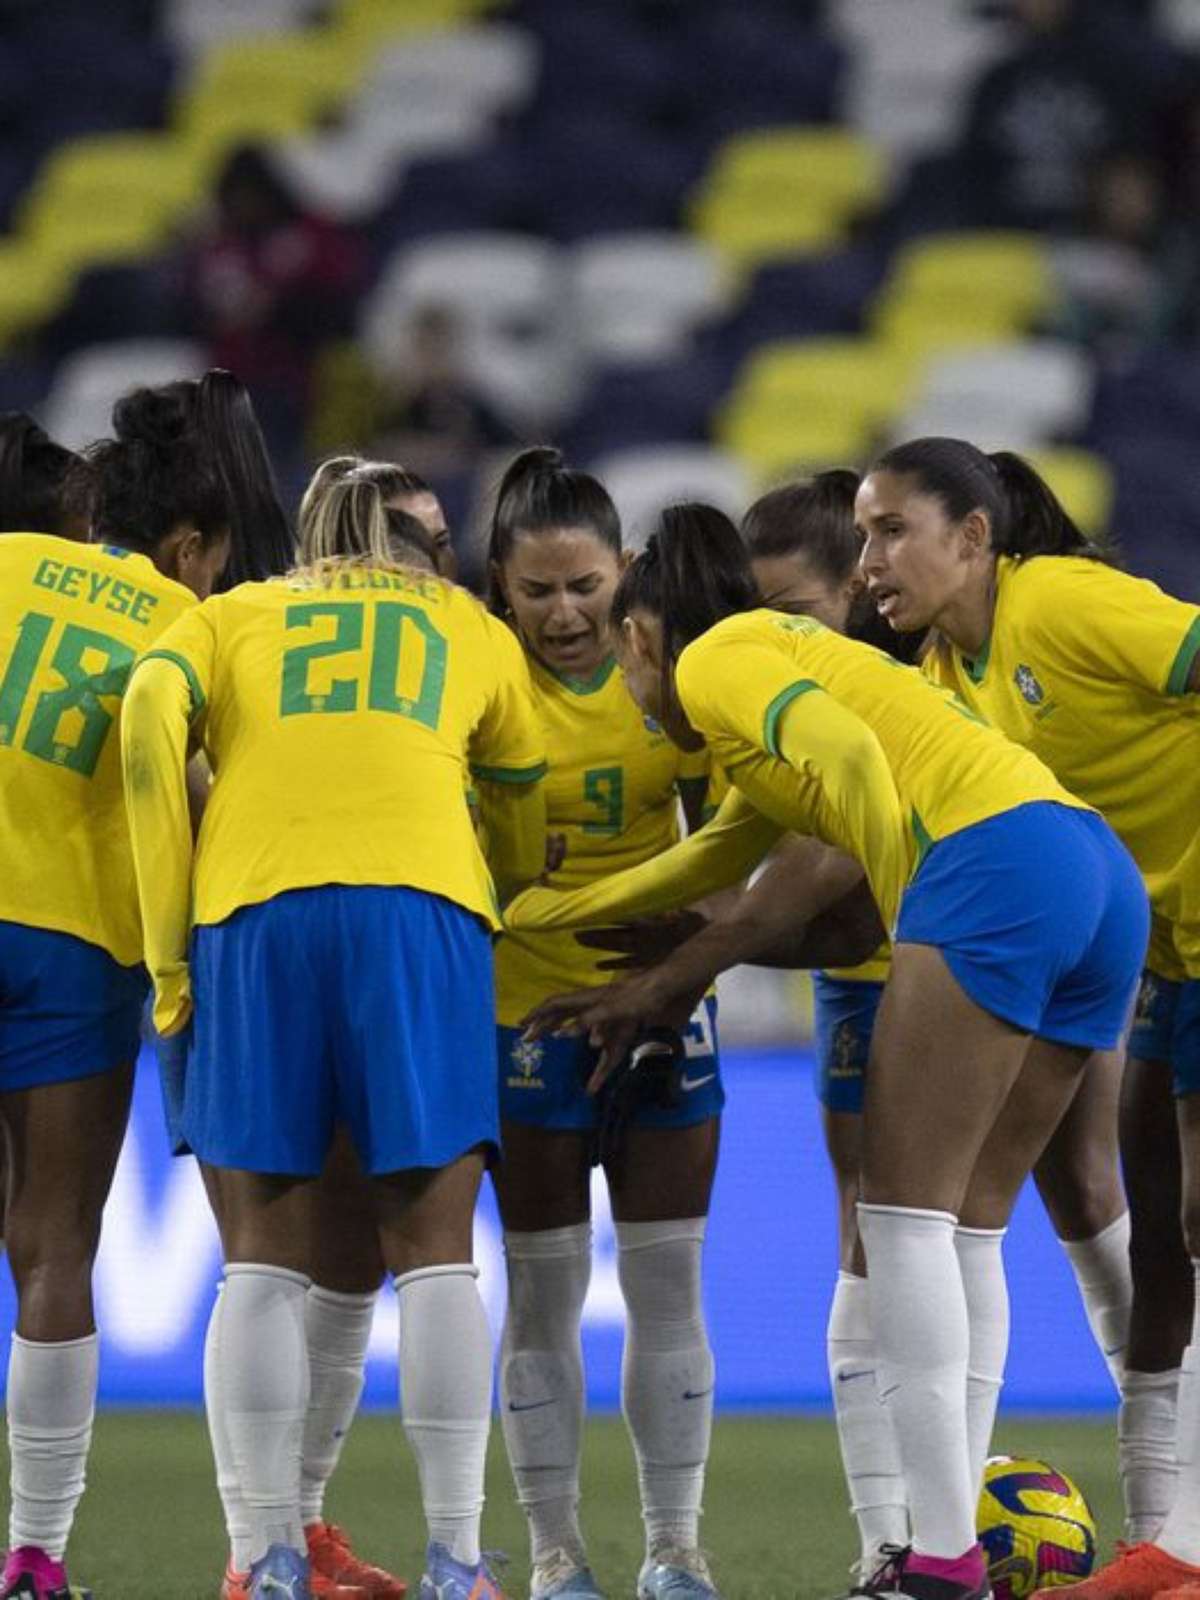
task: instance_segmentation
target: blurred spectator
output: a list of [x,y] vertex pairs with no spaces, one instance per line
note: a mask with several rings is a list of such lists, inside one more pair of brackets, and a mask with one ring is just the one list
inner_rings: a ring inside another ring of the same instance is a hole
[[1021,31],[1015,51],[984,73],[973,93],[960,155],[978,224],[1050,228],[1075,225],[1087,202],[1088,174],[1101,157],[1118,150],[1152,150],[1158,146],[1162,120],[1181,73],[1180,59],[1128,11],[1109,0],[1013,0],[1012,9]]
[[253,390],[270,441],[296,439],[307,411],[313,357],[324,342],[348,330],[365,274],[365,254],[358,240],[343,228],[302,210],[262,150],[248,145],[233,152],[217,180],[213,224],[195,243],[185,264],[186,290],[192,333],[207,342],[212,363],[232,371]]
[[517,444],[514,433],[467,376],[462,359],[462,328],[454,311],[443,305],[430,304],[415,310],[406,333],[406,359],[403,364],[403,378],[381,393],[377,435],[372,452],[388,459],[401,460],[422,475],[436,479],[475,471],[487,451]]
[[1171,332],[1178,325],[1197,264],[1196,228],[1168,212],[1162,175],[1150,160],[1135,152],[1123,151],[1100,161],[1089,176],[1089,199],[1082,229],[1054,246],[1053,259],[1063,305],[1061,331],[1068,336],[1094,343],[1121,344],[1151,339]]

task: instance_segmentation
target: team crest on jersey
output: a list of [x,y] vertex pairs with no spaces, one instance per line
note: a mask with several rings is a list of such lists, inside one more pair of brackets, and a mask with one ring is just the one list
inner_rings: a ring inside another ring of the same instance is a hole
[[1045,699],[1045,692],[1032,670],[1024,664],[1019,664],[1014,671],[1014,680],[1023,698],[1031,705],[1035,707],[1041,706]]
[[508,1086],[514,1088],[540,1089],[546,1087],[540,1073],[545,1053],[543,1044],[539,1041],[520,1038],[510,1051],[510,1060],[516,1071],[507,1078]]

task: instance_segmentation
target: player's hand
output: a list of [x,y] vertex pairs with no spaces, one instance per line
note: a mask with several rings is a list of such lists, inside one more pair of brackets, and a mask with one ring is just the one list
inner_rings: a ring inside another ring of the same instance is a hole
[[598,1062],[586,1086],[588,1094],[596,1095],[616,1065],[628,1054],[642,1029],[655,1023],[686,1027],[699,996],[665,992],[653,971],[616,981],[600,989],[582,990],[549,999],[528,1015],[522,1023],[527,1038],[534,1039],[550,1034],[586,1034],[590,1045],[599,1051]]
[[683,910],[665,916],[637,919],[616,926],[582,931],[575,935],[577,942],[590,948],[620,953],[596,964],[599,971],[637,971],[655,966],[707,925],[707,919],[702,913],[692,910]]
[[545,862],[542,876],[538,881],[544,885],[550,876],[561,868],[567,854],[567,842],[565,833],[552,833],[547,835]]

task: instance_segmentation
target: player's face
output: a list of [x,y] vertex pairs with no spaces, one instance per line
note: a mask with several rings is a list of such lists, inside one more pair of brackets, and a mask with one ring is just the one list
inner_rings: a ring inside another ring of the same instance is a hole
[[856,496],[855,521],[864,540],[859,569],[878,611],[896,632],[905,633],[927,628],[964,593],[973,581],[978,542],[972,520],[979,520],[975,512],[961,522],[950,520],[940,499],[919,489],[913,476],[880,470],[866,476]]
[[457,580],[458,566],[445,516],[437,496],[431,492],[422,492],[400,495],[386,502],[387,508],[405,512],[418,520],[429,535],[434,547],[439,575],[453,581]]
[[500,583],[522,637],[537,656],[553,670],[573,677],[586,677],[600,667],[612,654],[607,622],[620,570],[620,556],[591,530],[578,527],[562,527],[530,534],[518,533],[499,572]]
[[752,562],[753,575],[766,606],[788,614],[811,616],[836,632],[845,633],[852,602],[862,586],[857,572],[840,584],[822,573],[806,552],[799,550],[782,555],[755,558]]

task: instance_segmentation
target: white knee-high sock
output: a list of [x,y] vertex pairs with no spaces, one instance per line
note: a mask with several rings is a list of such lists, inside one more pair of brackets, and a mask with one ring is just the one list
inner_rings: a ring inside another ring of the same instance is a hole
[[322,1519],[325,1489],[339,1459],[363,1389],[365,1360],[374,1316],[376,1295],[340,1293],[313,1283],[307,1292],[305,1322],[310,1374],[310,1395],[302,1446],[300,1510],[305,1527]]
[[616,1222],[619,1279],[627,1311],[627,1329],[622,1368],[622,1404],[637,1458],[647,1549],[650,1553],[665,1546],[696,1548],[706,1465],[710,1446],[715,1370],[701,1302],[701,1260],[706,1218],[657,1222]]
[[1062,1247],[1075,1274],[1090,1329],[1119,1391],[1121,1387],[1133,1294],[1129,1249],[1130,1239],[1130,1218],[1127,1210],[1093,1238],[1077,1241],[1062,1241]]
[[967,1430],[966,1405],[969,1333],[966,1299],[954,1242],[955,1216],[943,1212],[858,1203],[859,1228],[867,1257],[872,1326],[875,1331],[881,1396],[891,1410],[908,1492],[914,1551],[947,1560],[960,1557],[975,1544],[975,1508]]
[[877,1383],[877,1356],[870,1318],[869,1289],[866,1279],[839,1271],[827,1325],[827,1357],[840,1449],[853,1513],[859,1529],[864,1562],[871,1562],[885,1543],[908,1543],[907,1497],[890,1413],[880,1400]]
[[492,1391],[492,1352],[490,1331],[477,1285],[478,1268],[465,1263],[419,1269],[395,1278],[400,1318],[400,1380],[404,1428],[416,1457],[430,1539],[446,1546],[456,1559],[472,1565],[480,1560],[479,1532],[484,1496],[484,1477]]
[[308,1354],[305,1333],[305,1303],[310,1281],[300,1273],[264,1264],[232,1263],[227,1265],[217,1355],[225,1423],[250,1530],[250,1559],[257,1562],[271,1544],[285,1544],[304,1553],[306,1545],[299,1507],[301,1446],[309,1396]]
[[1149,1373],[1125,1369],[1118,1418],[1118,1453],[1126,1515],[1126,1538],[1133,1543],[1155,1539],[1175,1501],[1178,1476],[1177,1442],[1181,1380],[1181,1369]]
[[216,1475],[216,1483],[225,1518],[232,1565],[237,1572],[245,1572],[250,1564],[253,1541],[251,1524],[243,1498],[225,1417],[220,1350],[225,1285],[223,1281],[218,1287],[208,1325],[204,1347],[203,1370],[206,1413]]
[[501,1345],[500,1388],[502,1425],[518,1499],[529,1521],[533,1564],[562,1547],[581,1557],[583,1544],[578,1518],[580,1452],[584,1411],[584,1386],[580,1326],[591,1270],[592,1236],[590,1222],[562,1228],[505,1234],[508,1287],[508,1308]]
[[1173,1503],[1155,1541],[1172,1555],[1194,1566],[1200,1566],[1200,1373],[1196,1368],[1200,1355],[1200,1260],[1192,1258],[1198,1296],[1194,1312],[1191,1341],[1185,1351],[1178,1395],[1177,1440],[1176,1453],[1178,1476]]
[[1002,1387],[1009,1340],[1010,1312],[1002,1249],[1005,1231],[958,1227],[955,1232],[955,1243],[967,1306],[969,1333],[967,1388],[968,1438],[974,1494],[978,1498],[991,1441],[1000,1391]]
[[84,1488],[95,1407],[99,1344],[97,1334],[62,1342],[29,1341],[13,1333],[7,1379],[7,1408],[11,1471],[10,1548],[35,1545],[61,1561]]

